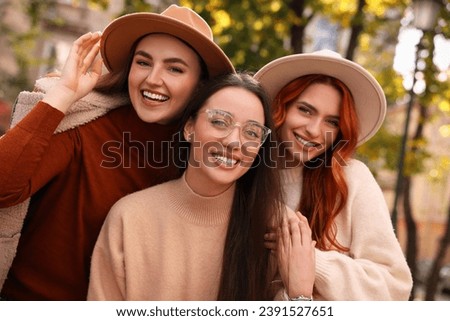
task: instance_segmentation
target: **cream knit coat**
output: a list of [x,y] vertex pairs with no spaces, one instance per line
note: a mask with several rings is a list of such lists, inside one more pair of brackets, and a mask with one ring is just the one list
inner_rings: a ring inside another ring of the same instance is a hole
[[[316,249],[316,263],[315,300],[408,300],[412,286],[412,279],[410,271],[399,243],[394,233],[389,212],[382,191],[366,165],[357,160],[351,160],[345,168],[345,172],[349,191],[347,203],[336,219],[337,240],[342,245],[349,248],[348,252],[342,253],[335,251],[323,251]],[[300,168],[282,170],[282,175],[287,205],[295,210],[298,206],[301,188],[302,176]]]

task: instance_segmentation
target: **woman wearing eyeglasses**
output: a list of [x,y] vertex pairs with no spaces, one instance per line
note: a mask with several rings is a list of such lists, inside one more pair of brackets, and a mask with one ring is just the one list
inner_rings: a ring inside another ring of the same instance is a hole
[[[270,287],[274,272],[269,266],[270,251],[264,248],[263,236],[274,214],[275,222],[280,222],[281,215],[287,208],[281,208],[280,189],[272,153],[277,151],[269,145],[275,141],[269,139],[272,126],[269,104],[262,88],[251,76],[244,74],[231,74],[207,83],[200,89],[186,109],[179,138],[178,158],[183,174],[181,178],[126,196],[113,206],[102,229],[93,253],[88,299],[93,300],[267,300],[273,297]],[[309,259],[303,259],[301,268],[309,270],[310,275],[314,275],[314,246],[308,224],[301,224],[294,214],[290,213],[290,222],[283,221],[280,230],[280,236],[290,233],[290,229],[301,229],[303,250],[310,253]],[[297,287],[298,294],[311,295],[313,282]],[[277,251],[281,255],[288,246]]]

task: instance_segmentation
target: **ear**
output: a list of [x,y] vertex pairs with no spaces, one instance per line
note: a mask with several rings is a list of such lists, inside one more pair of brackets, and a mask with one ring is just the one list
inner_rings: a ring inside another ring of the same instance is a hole
[[186,122],[186,123],[183,130],[183,133],[185,140],[189,142],[190,141],[192,136],[194,133],[194,121],[192,117]]

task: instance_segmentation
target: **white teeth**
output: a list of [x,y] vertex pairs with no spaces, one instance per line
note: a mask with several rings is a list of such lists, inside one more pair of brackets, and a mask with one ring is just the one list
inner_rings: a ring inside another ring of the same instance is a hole
[[314,147],[320,145],[318,144],[306,141],[296,134],[294,134],[297,140],[301,143],[307,147]]
[[215,154],[213,154],[214,158],[220,162],[228,166],[230,166],[235,165],[238,161],[234,159],[231,159],[221,155]]
[[143,93],[144,97],[145,97],[149,99],[161,101],[166,101],[170,98],[169,97],[159,94],[152,93],[147,91],[144,91]]

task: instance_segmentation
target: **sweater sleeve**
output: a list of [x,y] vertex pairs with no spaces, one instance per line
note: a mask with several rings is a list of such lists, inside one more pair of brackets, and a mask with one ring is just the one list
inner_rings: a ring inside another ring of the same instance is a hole
[[90,277],[87,300],[106,300],[119,301],[126,300],[126,286],[123,240],[123,221],[121,215],[120,205],[117,202],[112,208],[107,217],[102,228],[96,243],[91,260]]
[[399,243],[395,235],[386,203],[382,191],[367,167],[361,162],[354,160],[346,172],[349,186],[349,197],[346,209],[339,216],[337,220],[337,237],[341,244],[349,248],[349,253],[341,253],[337,251],[326,251],[316,250],[316,279],[315,288],[321,298],[328,300],[408,300],[412,286],[412,279],[410,271]]
[[63,113],[40,101],[30,112],[27,116],[0,138],[0,207],[8,207],[19,203],[28,198],[59,172],[67,163],[72,156],[73,147],[68,135],[52,135],[64,116]]

